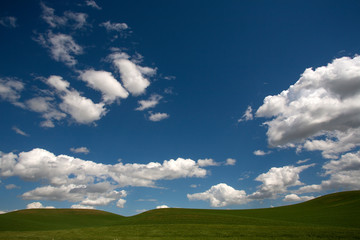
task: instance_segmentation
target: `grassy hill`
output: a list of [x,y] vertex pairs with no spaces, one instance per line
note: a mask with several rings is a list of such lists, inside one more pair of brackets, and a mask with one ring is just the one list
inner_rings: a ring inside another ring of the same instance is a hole
[[352,191],[331,194],[303,203],[275,208],[244,210],[216,210],[194,209],[180,209],[174,208],[153,210],[130,217],[125,217],[110,213],[96,210],[50,209],[39,209],[23,210],[0,215],[0,239],[130,239],[271,239],[360,239],[360,191]]

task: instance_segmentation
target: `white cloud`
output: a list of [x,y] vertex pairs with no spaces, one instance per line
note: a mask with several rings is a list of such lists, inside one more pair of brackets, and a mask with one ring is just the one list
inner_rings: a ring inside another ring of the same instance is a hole
[[20,187],[14,184],[9,184],[4,187],[8,190],[15,189],[21,188]]
[[276,198],[278,194],[281,194],[287,192],[287,188],[293,186],[304,185],[299,180],[299,174],[304,170],[310,167],[314,166],[314,164],[305,165],[296,167],[292,166],[286,166],[278,168],[276,167],[271,168],[267,173],[260,174],[255,180],[263,183],[260,185],[258,190],[249,196],[250,199],[259,199],[272,198]]
[[288,194],[290,195],[286,195],[284,199],[283,200],[283,201],[290,202],[297,202],[308,201],[315,198],[316,197],[310,196],[299,196],[295,194]]
[[149,118],[150,121],[156,122],[166,119],[170,117],[169,114],[165,113],[155,113],[149,112],[150,115]]
[[150,81],[143,76],[152,76],[156,73],[156,69],[154,69],[147,67],[142,67],[133,62],[129,60],[129,56],[125,53],[117,53],[110,54],[110,59],[112,59],[113,63],[117,68],[121,76],[122,81],[124,86],[132,95],[137,96],[145,93],[146,88],[150,85]]
[[334,190],[338,189],[343,190],[353,190],[360,189],[360,151],[353,153],[349,153],[342,155],[339,160],[332,160],[328,162],[323,165],[323,169],[325,170],[324,176],[328,176],[330,178],[322,181],[320,184],[315,184],[302,187],[296,191],[297,193],[318,192],[326,190]]
[[246,192],[242,190],[236,190],[230,186],[224,183],[221,183],[214,186],[213,186],[208,190],[202,193],[188,194],[187,196],[189,200],[197,200],[210,201],[210,205],[213,207],[224,207],[230,205],[239,205],[247,203],[248,201],[246,194]]
[[116,206],[120,208],[124,208],[124,206],[126,202],[127,201],[123,199],[119,199],[116,204]]
[[213,159],[209,158],[205,159],[199,159],[197,162],[197,164],[201,167],[214,166],[218,166],[221,164],[216,162]]
[[22,106],[22,104],[18,102],[21,96],[21,92],[24,88],[24,84],[21,82],[17,80],[9,78],[5,78],[5,79],[0,78],[0,98],[5,101],[8,101],[13,104],[17,106]]
[[93,0],[86,0],[86,5],[94,8],[99,10],[103,9],[101,7],[97,5],[97,3]]
[[354,58],[346,57],[339,58],[334,60],[326,66],[319,67],[314,70],[310,68],[306,69],[297,82],[286,90],[277,95],[272,96],[268,96],[264,99],[264,103],[256,112],[257,117],[273,118],[265,123],[268,127],[267,135],[270,146],[295,146],[300,144],[300,151],[303,147],[308,150],[318,150],[323,151],[324,157],[330,158],[342,152],[351,150],[360,145],[359,131],[360,123],[360,56],[355,56]]
[[68,66],[73,66],[77,64],[77,60],[75,59],[74,55],[79,55],[83,53],[83,48],[79,45],[73,40],[72,36],[65,34],[59,33],[55,34],[50,31],[46,34],[40,34],[36,41],[46,48],[49,49],[51,57],[58,62],[62,62]]
[[308,159],[300,160],[299,159],[296,163],[298,164],[302,164],[307,162],[311,159],[309,157]]
[[243,117],[239,119],[238,122],[253,120],[253,115],[252,111],[253,111],[251,106],[248,106],[248,107],[243,116],[241,116]]
[[75,204],[70,207],[73,209],[95,209],[95,207],[93,206],[88,206],[79,204]]
[[122,86],[112,75],[110,72],[102,71],[97,71],[90,69],[92,70],[87,70],[83,72],[80,76],[80,78],[84,81],[88,83],[88,86],[96,90],[99,90],[103,94],[103,98],[104,102],[108,103],[112,103],[114,101],[119,98],[127,98],[129,94],[128,93]]
[[67,113],[78,123],[84,124],[88,124],[98,120],[106,114],[106,108],[104,103],[99,103],[95,104],[91,99],[81,96],[80,93],[75,90],[68,90],[69,83],[61,78],[60,76],[52,76],[47,79],[47,83],[51,86],[58,90],[62,101],[59,105],[59,108],[66,113]]
[[16,28],[18,26],[16,22],[17,22],[17,18],[12,16],[5,16],[7,17],[2,17],[0,20],[0,25],[4,26],[5,27],[12,28]]
[[159,205],[161,206],[157,206],[156,209],[159,209],[170,208],[166,205]]
[[49,24],[50,27],[54,28],[59,27],[63,27],[68,25],[74,29],[80,29],[86,25],[87,14],[83,13],[77,13],[69,11],[64,12],[64,16],[59,16],[55,15],[55,11],[54,9],[47,6],[42,2],[41,1],[40,5],[42,9],[42,16],[41,16],[44,21]]
[[16,176],[27,181],[33,181],[48,185],[38,187],[21,195],[23,198],[29,200],[35,200],[68,201],[90,206],[94,205],[105,205],[117,200],[119,205],[125,203],[122,199],[126,196],[127,192],[115,190],[118,188],[128,186],[156,187],[155,182],[159,180],[169,180],[181,178],[199,177],[201,178],[207,176],[207,171],[199,167],[194,160],[181,158],[162,161],[164,163],[152,162],[145,164],[127,164],[119,163],[112,165],[103,164],[72,157],[65,155],[56,155],[43,149],[34,149],[28,152],[22,152],[17,155],[13,153],[4,154],[0,152],[0,177],[7,177]]
[[149,108],[154,108],[157,104],[158,106],[159,102],[163,97],[157,94],[152,94],[148,100],[142,100],[138,101],[139,107],[134,110],[142,111]]
[[43,204],[39,202],[32,202],[34,203],[27,204],[27,207],[25,208],[30,209],[34,209],[43,208],[52,209],[56,207],[51,206],[43,206]]
[[80,147],[76,148],[70,148],[70,151],[74,153],[80,153],[87,154],[91,151],[86,147]]
[[99,26],[106,27],[104,28],[108,31],[114,31],[121,32],[129,28],[127,24],[125,23],[112,23],[109,21],[105,22],[104,22],[99,25]]
[[266,152],[262,150],[257,150],[253,152],[254,155],[259,156],[263,156],[271,153],[271,151]]
[[12,129],[13,130],[18,134],[24,136],[28,136],[30,135],[26,133],[17,127],[15,126],[13,126]]
[[227,158],[229,159],[226,159],[225,165],[230,166],[234,166],[236,163],[236,159],[231,158]]

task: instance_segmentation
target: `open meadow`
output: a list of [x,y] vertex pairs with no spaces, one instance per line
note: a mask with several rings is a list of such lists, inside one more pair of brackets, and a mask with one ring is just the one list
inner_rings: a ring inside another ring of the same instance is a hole
[[107,239],[111,240],[122,239],[230,239],[360,239],[360,191],[351,191],[332,194],[302,203],[293,205],[266,209],[236,210],[175,209],[177,208],[152,210],[132,217],[125,217],[110,213],[96,210],[50,209],[41,209],[23,210],[0,215],[0,239],[48,239],[52,240],[67,239]]

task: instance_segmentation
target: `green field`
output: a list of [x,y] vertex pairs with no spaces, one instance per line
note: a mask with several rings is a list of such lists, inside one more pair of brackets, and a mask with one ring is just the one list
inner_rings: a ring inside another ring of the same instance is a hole
[[41,209],[23,210],[0,215],[0,239],[10,240],[15,239],[109,239],[113,240],[128,239],[267,239],[360,239],[360,191],[351,191],[331,194],[303,203],[281,207],[265,209],[239,210],[211,210],[189,209],[161,209],[153,210],[131,217],[125,217],[110,213],[96,210],[48,209]]

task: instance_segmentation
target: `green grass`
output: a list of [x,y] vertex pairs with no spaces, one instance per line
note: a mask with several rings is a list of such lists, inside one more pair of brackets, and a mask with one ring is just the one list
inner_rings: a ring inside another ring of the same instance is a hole
[[334,193],[307,202],[294,205],[267,209],[235,210],[172,209],[161,209],[153,210],[131,217],[125,217],[110,213],[94,210],[46,209],[23,210],[0,215],[0,239],[78,239],[150,239],[237,239],[360,239],[360,191]]

